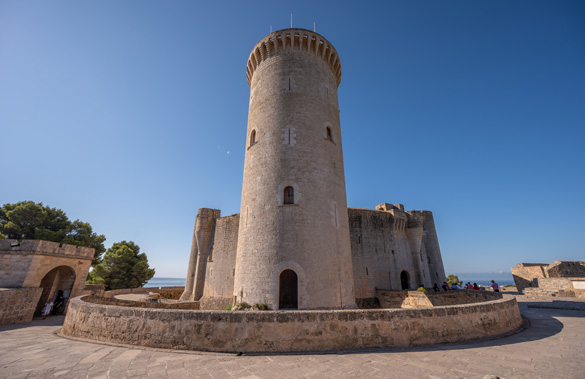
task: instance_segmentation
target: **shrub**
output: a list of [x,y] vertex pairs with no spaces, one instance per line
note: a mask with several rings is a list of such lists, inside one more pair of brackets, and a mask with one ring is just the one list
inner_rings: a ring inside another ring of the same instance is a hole
[[256,303],[253,308],[257,309],[258,310],[263,311],[270,310],[269,306],[267,304],[263,303]]
[[251,305],[245,302],[241,302],[241,303],[235,305],[230,309],[234,311],[239,311],[249,309],[252,307]]

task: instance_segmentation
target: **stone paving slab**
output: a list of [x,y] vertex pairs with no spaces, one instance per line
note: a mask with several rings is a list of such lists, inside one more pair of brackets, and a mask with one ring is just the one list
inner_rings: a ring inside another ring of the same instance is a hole
[[55,335],[64,320],[59,316],[24,324],[0,326],[0,378],[238,378],[405,378],[585,378],[585,309],[580,309],[582,303],[570,309],[551,309],[537,306],[551,304],[559,300],[575,304],[571,299],[533,299],[518,297],[522,315],[529,320],[530,326],[521,332],[499,339],[408,348],[382,349],[311,354],[245,355],[172,351],[168,350],[117,346],[68,339]]

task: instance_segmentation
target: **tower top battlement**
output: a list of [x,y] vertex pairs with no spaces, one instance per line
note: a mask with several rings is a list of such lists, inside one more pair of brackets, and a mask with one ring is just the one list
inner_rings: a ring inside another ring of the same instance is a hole
[[335,76],[338,87],[341,80],[341,67],[339,57],[337,52],[331,43],[318,33],[306,29],[296,28],[288,28],[279,30],[269,34],[256,44],[249,57],[247,65],[247,76],[248,84],[251,85],[252,78],[255,70],[262,62],[272,56],[277,54],[282,51],[298,50],[312,53],[321,58],[329,65]]

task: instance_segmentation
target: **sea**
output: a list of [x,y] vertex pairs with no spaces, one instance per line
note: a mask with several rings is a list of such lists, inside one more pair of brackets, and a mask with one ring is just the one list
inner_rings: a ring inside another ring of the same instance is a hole
[[181,286],[185,286],[185,283],[186,279],[184,278],[172,278],[158,277],[154,277],[146,283],[143,287],[164,287]]
[[[459,279],[459,280],[465,284],[468,282],[472,283],[476,283],[482,286],[487,286],[491,285],[491,280],[493,280],[501,286],[508,285],[515,285],[513,277],[511,273],[501,272],[496,273],[454,273]],[[450,273],[446,273],[447,277]]]
[[[478,285],[487,286],[491,285],[491,280],[495,280],[500,286],[507,285],[513,285],[514,281],[512,275],[509,273],[455,273],[458,277],[464,284],[468,282],[473,283],[477,283]],[[186,279],[181,278],[154,277],[142,287],[161,287],[184,286]]]

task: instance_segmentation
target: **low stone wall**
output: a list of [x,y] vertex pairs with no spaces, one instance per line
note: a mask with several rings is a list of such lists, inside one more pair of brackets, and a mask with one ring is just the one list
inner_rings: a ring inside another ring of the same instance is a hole
[[154,302],[125,300],[114,298],[109,298],[97,296],[83,296],[84,301],[95,304],[108,305],[114,305],[135,308],[145,308],[168,309],[176,309],[199,310],[199,302],[175,302],[171,303],[152,301]]
[[233,299],[229,298],[221,298],[203,297],[200,302],[201,304],[201,309],[206,310],[224,310],[233,303]]
[[105,285],[101,284],[85,284],[82,294],[83,295],[87,295],[104,296],[105,290]]
[[273,352],[322,351],[444,343],[502,335],[518,329],[522,321],[516,300],[512,297],[481,303],[420,309],[337,310],[323,311],[189,311],[181,310],[129,308],[120,306],[90,303],[87,297],[78,297],[72,300],[62,329],[64,335],[106,342],[175,349],[226,352]]
[[184,286],[174,286],[170,287],[161,287],[159,293],[159,298],[174,300],[179,300],[185,288]]
[[33,318],[36,307],[42,293],[43,289],[41,288],[0,288],[0,325],[17,323],[30,322]]
[[494,292],[473,290],[456,290],[444,292],[430,292],[426,293],[415,291],[402,291],[386,290],[376,289],[376,295],[382,308],[423,308],[441,306],[453,305],[470,304],[494,300],[501,299],[503,295]]
[[585,289],[574,289],[570,288],[566,289],[550,288],[541,288],[533,287],[531,288],[526,288],[523,290],[523,294],[529,297],[568,297],[585,298]]
[[569,289],[573,288],[572,282],[570,278],[535,278],[532,282],[532,287],[536,287],[546,289]]
[[159,287],[148,287],[144,288],[133,288],[121,289],[105,291],[103,295],[103,296],[108,298],[112,298],[117,295],[126,294],[130,294],[134,293],[141,294],[147,294],[151,292],[157,293],[160,291]]

